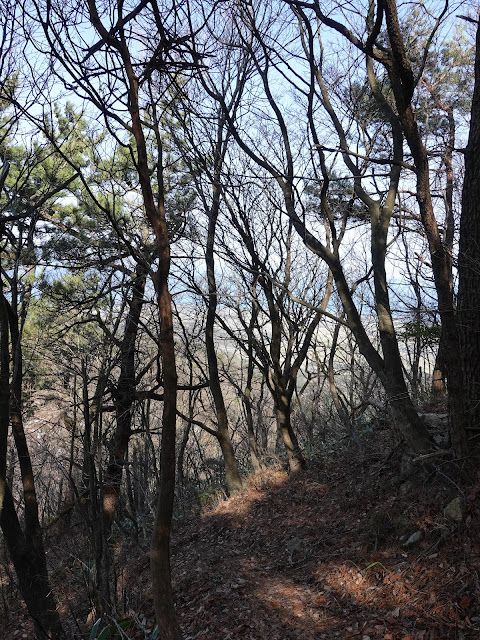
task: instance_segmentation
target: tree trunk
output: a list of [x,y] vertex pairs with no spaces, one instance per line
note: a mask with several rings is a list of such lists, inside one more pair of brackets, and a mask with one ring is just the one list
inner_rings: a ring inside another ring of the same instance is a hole
[[465,175],[462,196],[462,212],[460,226],[458,269],[459,279],[458,304],[458,319],[463,375],[462,379],[465,397],[467,429],[478,433],[480,429],[480,26],[476,36],[475,77],[475,84],[471,110],[471,119],[469,137],[465,155]]
[[291,424],[291,395],[285,389],[277,388],[274,394],[275,409],[278,433],[280,434],[287,454],[289,469],[292,473],[296,473],[306,467],[306,462],[299,447],[298,441]]
[[[175,487],[175,468],[177,376],[176,368],[171,299],[167,283],[170,259],[170,253],[166,245],[162,243],[165,250],[156,281],[156,287],[160,314],[164,393],[160,463],[160,480],[159,495],[151,546],[151,566],[153,586],[153,597],[160,640],[182,640],[182,634],[176,618],[171,580],[170,557],[170,537]],[[163,214],[161,229],[163,238],[167,238],[167,229],[164,215]]]
[[460,357],[460,349],[455,307],[450,282],[450,258],[441,238],[434,212],[430,186],[430,175],[428,157],[415,117],[412,102],[414,88],[414,76],[405,49],[398,18],[395,0],[384,0],[387,28],[392,49],[392,60],[387,66],[398,111],[398,116],[415,163],[417,183],[417,200],[422,221],[429,247],[440,315],[446,343],[445,359],[447,371],[448,396],[451,419],[451,435],[452,447],[457,456],[462,457],[468,455],[468,442],[465,429],[465,415],[464,411],[462,363]]
[[[95,453],[100,441],[98,430],[94,425],[98,419],[98,408],[95,401],[91,403],[89,396],[89,382],[87,366],[87,358],[82,358],[82,396],[84,431],[83,438],[84,459],[82,472],[83,482],[83,488],[88,498],[85,505],[88,516],[87,520],[90,530],[91,542],[94,554],[95,564],[94,598],[96,614],[100,616],[112,609],[112,603],[110,583],[110,561],[109,550],[106,538],[105,526],[100,499],[100,485],[95,462]],[[103,376],[100,374],[94,394],[94,398],[101,398],[103,391]]]
[[[387,394],[391,407],[396,417],[399,428],[409,447],[417,453],[425,453],[431,449],[431,443],[427,428],[415,409],[407,390],[403,376],[399,379],[397,373],[391,370],[372,344],[363,326],[357,310],[352,300],[350,291],[343,272],[339,263],[335,260],[330,267],[333,272],[339,295],[351,329],[359,347],[360,352],[365,358],[369,365],[378,377]],[[388,341],[384,337],[385,342],[388,348]]]
[[440,335],[440,339],[435,360],[435,361],[432,379],[432,395],[437,400],[443,400],[447,393],[445,377],[445,362],[444,351],[446,347],[442,331]]
[[49,582],[45,555],[43,545],[38,536],[27,535],[22,531],[9,487],[7,485],[5,493],[3,507],[0,518],[0,525],[2,529],[9,554],[12,560],[19,583],[19,587],[35,626],[37,640],[62,640],[64,635],[53,594]]
[[7,470],[8,434],[10,419],[10,406],[9,402],[10,396],[9,386],[10,380],[9,332],[8,315],[6,301],[3,295],[3,291],[0,291],[0,517],[1,515],[6,488]]
[[260,459],[254,428],[253,415],[251,399],[251,388],[248,384],[245,392],[242,396],[242,400],[245,412],[247,427],[247,432],[250,455],[254,472],[258,474],[261,470],[261,466]]
[[215,348],[214,331],[218,295],[215,274],[214,249],[216,228],[220,205],[220,199],[221,195],[219,177],[222,161],[221,150],[222,146],[221,141],[223,122],[218,126],[218,136],[216,148],[215,167],[215,176],[216,182],[213,187],[213,201],[209,211],[209,219],[205,257],[207,273],[208,289],[208,306],[205,331],[207,356],[209,373],[209,383],[213,398],[217,422],[218,438],[224,459],[227,488],[230,496],[242,488],[242,484],[235,457],[232,443],[229,432],[228,418],[219,376],[217,356]]
[[[177,379],[173,322],[172,302],[168,284],[171,256],[164,198],[163,171],[161,140],[156,130],[156,135],[159,152],[157,168],[158,190],[158,201],[156,205],[153,193],[146,144],[141,121],[138,92],[139,82],[132,66],[129,53],[123,43],[120,48],[129,84],[129,108],[137,154],[137,168],[146,216],[154,232],[159,252],[159,266],[153,277],[157,299],[160,324],[160,342],[164,391],[160,463],[160,478],[159,495],[151,543],[151,565],[153,588],[153,598],[160,640],[181,640],[182,634],[176,617],[171,579],[170,560],[170,537],[175,488]],[[107,31],[100,22],[97,14],[92,21],[98,29],[100,36],[109,41],[110,37]]]
[[341,422],[347,431],[348,435],[352,438],[356,439],[351,418],[342,401],[336,385],[335,377],[334,360],[337,347],[340,327],[340,323],[336,323],[333,334],[328,363],[327,374],[330,392],[335,409]]
[[139,323],[144,300],[144,292],[146,281],[146,269],[142,264],[137,263],[135,279],[133,285],[132,299],[129,303],[129,310],[125,326],[124,335],[121,346],[121,359],[120,372],[114,398],[116,418],[116,428],[110,443],[110,456],[109,463],[104,476],[103,493],[103,514],[107,533],[110,531],[120,495],[125,457],[131,435],[132,411],[135,399],[135,349]]
[[[54,597],[49,582],[46,559],[40,522],[33,470],[24,428],[22,413],[22,393],[23,373],[22,354],[17,312],[9,304],[1,292],[1,309],[2,335],[4,328],[5,314],[8,318],[11,340],[11,351],[14,357],[12,380],[10,386],[10,418],[21,474],[24,502],[25,530],[21,527],[10,490],[5,480],[3,484],[3,507],[0,514],[0,524],[4,535],[7,548],[15,567],[21,592],[30,614],[34,621],[37,638],[41,640],[48,638],[61,640],[64,636]],[[7,356],[2,352],[2,374],[8,376]],[[2,350],[6,343],[2,339]]]

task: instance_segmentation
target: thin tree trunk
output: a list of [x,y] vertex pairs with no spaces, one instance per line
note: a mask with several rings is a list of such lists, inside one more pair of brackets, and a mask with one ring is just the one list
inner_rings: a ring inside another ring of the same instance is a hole
[[334,359],[337,346],[340,327],[340,323],[337,323],[334,330],[328,363],[327,374],[330,392],[335,409],[341,422],[347,430],[350,437],[354,436],[352,422],[349,415],[344,406],[339,395],[335,379]]
[[34,623],[37,640],[61,640],[65,637],[57,610],[54,596],[49,582],[45,554],[42,543],[34,536],[24,533],[18,519],[10,489],[7,484],[5,493],[3,507],[0,517],[0,523],[8,551],[14,565],[21,592]]
[[176,618],[171,580],[170,557],[170,535],[175,491],[177,375],[174,338],[172,304],[168,283],[171,256],[164,198],[162,143],[158,130],[154,124],[158,153],[157,171],[158,199],[156,204],[153,192],[146,144],[140,115],[139,96],[139,80],[132,65],[130,54],[124,40],[118,40],[112,37],[100,20],[94,0],[89,0],[90,20],[104,41],[119,50],[125,68],[129,100],[128,105],[137,155],[136,167],[142,194],[145,213],[155,235],[159,254],[158,270],[153,276],[158,306],[160,325],[160,340],[164,393],[160,461],[161,465],[160,472],[159,495],[151,543],[151,565],[153,588],[153,598],[160,640],[181,640],[182,634]]
[[[97,615],[102,615],[111,609],[112,602],[110,584],[110,560],[99,493],[100,485],[95,464],[95,451],[99,441],[95,428],[92,429],[92,423],[98,419],[98,411],[94,400],[92,409],[89,396],[89,383],[86,358],[82,359],[82,395],[84,430],[84,443],[83,484],[88,497],[86,505],[92,545],[95,559],[94,603]],[[102,376],[99,377],[95,391],[94,398],[99,398],[102,392],[103,382]]]
[[242,400],[245,412],[247,427],[247,433],[250,456],[254,473],[259,473],[261,469],[260,457],[256,440],[254,427],[252,406],[251,399],[251,386],[247,386],[245,392],[242,396]]
[[146,145],[141,123],[138,101],[138,83],[128,58],[127,71],[130,82],[130,112],[138,156],[137,166],[146,214],[155,234],[159,252],[159,265],[154,277],[154,281],[158,304],[161,336],[160,343],[162,358],[164,394],[160,462],[160,478],[159,495],[151,545],[151,564],[153,587],[153,597],[160,640],[181,640],[182,634],[176,617],[171,579],[170,558],[170,537],[175,488],[177,377],[174,337],[172,303],[168,283],[171,256],[164,200],[161,160],[161,140],[157,139],[159,146],[159,203],[155,205],[150,178]]
[[[247,356],[248,361],[247,366],[247,378],[244,392],[242,392],[242,401],[245,413],[247,426],[247,432],[250,455],[254,473],[259,473],[261,469],[260,458],[255,434],[252,407],[252,388],[254,369],[253,334],[257,318],[257,308],[252,300],[250,320],[247,339],[248,343]],[[255,280],[252,287],[254,290]]]
[[3,295],[3,291],[0,291],[0,515],[1,515],[6,488],[7,476],[8,433],[10,420],[10,392],[9,388],[10,378],[9,335],[9,331],[8,314],[6,305],[6,301]]
[[262,376],[260,393],[256,405],[256,421],[257,419],[256,439],[260,445],[260,450],[262,454],[266,454],[268,451],[268,433],[269,429],[267,424],[265,422],[265,418],[262,405],[264,400],[264,393],[266,384],[265,380]]
[[126,321],[123,340],[120,348],[121,356],[120,372],[114,398],[116,418],[116,428],[110,443],[110,456],[109,463],[104,476],[103,495],[103,512],[106,530],[110,531],[120,495],[125,457],[131,435],[132,413],[135,397],[136,386],[135,381],[135,349],[139,323],[144,301],[144,293],[146,281],[146,269],[142,264],[137,263],[135,278],[133,285],[133,292]]
[[215,266],[214,251],[216,227],[220,208],[221,187],[219,182],[221,165],[223,161],[222,150],[222,144],[223,122],[219,122],[218,129],[215,162],[215,183],[213,187],[213,201],[208,213],[209,219],[205,257],[207,273],[208,291],[208,306],[205,331],[207,356],[209,373],[209,383],[213,398],[217,422],[218,438],[224,460],[227,488],[231,496],[243,486],[236,461],[232,442],[230,437],[227,413],[220,381],[214,337],[214,327],[216,315],[218,295],[215,274]]
[[360,352],[379,379],[387,394],[392,410],[395,415],[398,426],[409,447],[415,452],[424,453],[431,449],[431,443],[427,428],[419,416],[405,387],[403,376],[399,382],[397,376],[392,374],[389,368],[385,366],[384,360],[373,346],[363,326],[357,310],[352,300],[351,293],[340,265],[336,259],[329,265],[332,270],[339,295],[351,330],[356,339]]
[[443,330],[440,335],[440,339],[436,355],[432,379],[432,394],[436,400],[442,400],[445,398],[447,391],[445,377],[446,377],[445,370],[445,363],[444,350],[446,348]]

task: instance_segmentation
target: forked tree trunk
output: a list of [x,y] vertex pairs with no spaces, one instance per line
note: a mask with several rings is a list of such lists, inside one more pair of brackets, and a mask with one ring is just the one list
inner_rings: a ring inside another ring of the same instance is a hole
[[[17,313],[9,304],[1,292],[1,303],[0,318],[2,334],[1,347],[1,373],[8,392],[9,355],[8,342],[5,338],[9,328],[11,339],[11,352],[14,356],[13,370],[9,398],[9,417],[11,424],[20,468],[24,500],[24,530],[20,524],[11,492],[3,477],[0,485],[3,495],[3,504],[0,514],[0,522],[9,554],[14,564],[21,592],[29,612],[33,619],[38,640],[61,640],[64,636],[54,596],[50,586],[42,533],[39,518],[38,506],[33,469],[24,428],[22,413],[22,390],[23,376],[22,355]],[[6,414],[2,414],[2,428],[8,427],[8,419]],[[4,389],[3,410],[8,406],[8,399]]]
[[277,389],[274,394],[274,398],[275,412],[278,432],[285,447],[288,461],[289,469],[292,473],[296,473],[306,467],[306,461],[300,449],[296,435],[291,424],[291,395],[284,389]]
[[[428,430],[416,411],[409,394],[403,376],[399,378],[398,373],[391,370],[390,365],[384,361],[371,342],[352,299],[351,293],[338,259],[331,259],[329,265],[333,273],[338,292],[351,330],[357,342],[360,352],[364,357],[369,365],[378,377],[387,395],[392,410],[395,414],[398,426],[409,447],[415,452],[422,453],[430,451],[432,446]],[[312,243],[316,242],[312,237]]]

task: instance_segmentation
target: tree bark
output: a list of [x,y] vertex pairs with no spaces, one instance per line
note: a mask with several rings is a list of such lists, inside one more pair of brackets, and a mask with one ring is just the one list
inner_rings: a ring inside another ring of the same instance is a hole
[[8,315],[6,301],[3,295],[3,291],[0,291],[0,515],[1,515],[6,488],[7,468],[8,432],[10,420],[10,392],[9,388],[10,378],[9,335],[9,330]]
[[460,226],[458,269],[459,279],[458,302],[458,323],[463,373],[462,381],[465,394],[466,420],[470,433],[480,431],[480,27],[478,27],[476,38],[475,73],[475,84],[472,102],[469,138],[465,154],[465,175],[462,196],[462,210]]
[[171,256],[164,198],[163,171],[161,141],[156,130],[159,157],[157,165],[158,199],[156,204],[153,192],[146,142],[140,114],[139,95],[139,80],[134,69],[123,30],[121,39],[116,39],[104,26],[100,20],[94,0],[89,0],[90,19],[103,41],[117,50],[121,56],[127,78],[128,105],[137,156],[136,165],[146,216],[154,232],[159,253],[159,264],[153,278],[157,299],[160,324],[160,342],[164,391],[160,461],[159,497],[153,529],[150,557],[153,587],[153,598],[160,640],[181,640],[182,634],[176,617],[171,579],[170,558],[170,535],[175,491],[177,376],[173,324],[172,302],[168,284]]
[[[333,250],[308,230],[304,220],[299,217],[296,206],[296,191],[294,185],[294,161],[291,150],[287,124],[268,84],[268,65],[263,69],[257,64],[269,104],[278,122],[285,158],[285,168],[277,169],[251,147],[241,136],[225,102],[218,93],[213,95],[222,104],[231,133],[243,151],[274,178],[282,190],[287,214],[299,236],[309,249],[324,260],[330,269],[345,312],[348,324],[357,341],[360,351],[379,378],[386,391],[403,436],[413,451],[423,453],[430,451],[432,444],[426,427],[418,415],[408,393],[403,376],[401,380],[398,374],[398,361],[392,368],[387,360],[383,358],[371,342],[355,304],[343,270],[338,251],[340,242],[327,200],[329,177],[320,141],[316,135],[313,119],[313,98],[317,91],[314,85],[317,79],[322,90],[322,83],[318,73],[318,67],[312,49],[310,63],[311,69],[308,99],[308,114],[311,132],[322,170],[323,181],[321,195],[322,213],[328,221],[332,237]],[[361,175],[349,159],[347,140],[341,133],[341,124],[331,108],[332,122],[337,123],[345,162],[352,167],[356,185],[360,185]],[[328,19],[322,14],[319,3],[310,6],[316,13],[319,19],[351,38],[355,45],[364,49],[359,40],[343,26]],[[307,19],[302,12],[302,3],[296,4],[297,17],[303,15],[304,24],[309,32],[305,36],[311,46],[314,36]],[[392,332],[384,331],[384,343],[388,352],[394,353],[391,343]],[[327,102],[322,92],[323,102],[328,111]]]
[[121,356],[120,372],[114,398],[116,419],[116,428],[110,443],[110,456],[109,463],[104,476],[103,491],[103,513],[107,534],[111,527],[117,507],[120,494],[125,458],[131,434],[132,412],[135,399],[135,349],[141,312],[143,307],[146,278],[146,269],[142,264],[137,263],[135,279],[133,285],[133,292],[126,321],[123,340],[120,348]]
[[450,273],[450,257],[441,238],[434,211],[430,187],[430,175],[428,157],[416,120],[412,104],[413,93],[415,88],[413,73],[405,49],[398,18],[395,0],[384,0],[387,29],[392,50],[392,59],[385,62],[392,86],[400,122],[415,163],[417,186],[417,200],[422,221],[429,247],[441,321],[446,343],[445,360],[447,371],[448,397],[451,420],[451,435],[452,447],[456,455],[460,457],[468,455],[469,448],[466,434],[463,392],[463,378],[457,322]]
[[275,410],[278,432],[281,436],[287,455],[288,463],[290,472],[295,473],[306,467],[306,461],[300,449],[296,435],[291,424],[291,406],[292,394],[283,389],[279,384],[275,385],[274,398]]
[[221,189],[220,182],[220,171],[223,160],[222,151],[222,136],[224,124],[222,120],[218,126],[217,140],[215,148],[215,160],[213,192],[212,204],[208,212],[209,217],[205,257],[207,273],[208,291],[208,306],[205,331],[207,356],[209,373],[209,383],[213,398],[217,422],[218,438],[224,460],[227,488],[230,495],[232,495],[242,488],[242,484],[235,457],[233,446],[229,432],[228,418],[219,376],[217,357],[214,338],[214,327],[216,315],[218,295],[215,274],[215,266],[214,251],[216,227],[220,208]]
[[442,400],[446,397],[447,390],[445,376],[445,368],[444,361],[445,363],[444,351],[446,346],[442,331],[440,335],[440,339],[435,360],[434,368],[432,378],[432,394],[435,399]]
[[350,328],[357,342],[360,352],[379,379],[386,392],[393,412],[396,418],[398,426],[409,447],[414,451],[420,453],[428,452],[432,447],[427,428],[418,414],[408,393],[405,393],[405,383],[402,376],[401,382],[391,371],[373,345],[363,325],[358,311],[352,299],[352,295],[339,260],[332,252],[327,251],[315,237],[306,230],[292,209],[291,216],[295,216],[294,223],[298,228],[297,230],[302,236],[306,245],[319,255],[324,258],[332,272],[340,299]]
[[60,620],[52,590],[49,583],[45,553],[43,547],[43,543],[39,541],[38,536],[30,533],[24,533],[18,519],[10,489],[7,484],[5,493],[3,507],[0,517],[0,525],[2,529],[8,551],[14,565],[21,592],[34,623],[37,640],[61,640],[65,637]]
[[[10,386],[10,419],[20,468],[24,500],[25,529],[22,530],[9,487],[4,480],[3,487],[3,507],[0,514],[0,522],[9,554],[13,561],[19,582],[20,589],[34,622],[37,638],[41,640],[48,638],[52,640],[61,640],[64,635],[54,596],[49,581],[43,538],[39,518],[38,505],[32,464],[24,428],[22,413],[22,393],[23,373],[22,354],[17,312],[9,304],[1,292],[1,310],[2,333],[6,328],[3,324],[7,315],[11,340],[11,349],[13,356],[13,371]],[[2,374],[6,377],[8,373],[6,357],[2,352]],[[6,343],[3,338],[2,351]]]

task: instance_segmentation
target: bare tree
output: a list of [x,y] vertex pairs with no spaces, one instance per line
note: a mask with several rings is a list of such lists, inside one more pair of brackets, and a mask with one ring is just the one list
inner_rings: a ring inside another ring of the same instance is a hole
[[[452,447],[457,456],[468,455],[468,444],[465,428],[461,364],[456,317],[450,274],[450,258],[441,236],[433,205],[430,183],[430,172],[428,155],[415,114],[414,97],[434,37],[448,9],[448,2],[433,23],[430,34],[425,44],[418,69],[414,69],[408,55],[395,0],[384,0],[375,7],[370,3],[366,17],[366,29],[362,40],[342,21],[324,13],[319,3],[315,2],[306,5],[320,22],[340,34],[368,58],[376,61],[386,69],[393,94],[396,111],[394,115],[411,151],[416,179],[416,196],[421,219],[428,242],[443,331],[448,348],[445,353],[449,384],[449,401],[452,419],[451,431]],[[388,39],[389,49],[378,42],[384,20]],[[301,10],[303,3],[290,3]]]
[[[291,65],[281,45],[277,15],[267,7],[255,12],[248,7],[241,8],[238,15],[239,37],[253,59],[258,81],[251,91],[262,91],[267,108],[269,121],[276,123],[275,139],[278,150],[276,156],[259,147],[252,131],[242,129],[241,122],[232,115],[213,81],[209,85],[211,94],[223,105],[231,132],[241,149],[276,180],[282,191],[286,212],[306,246],[326,262],[332,273],[345,313],[345,320],[354,334],[360,350],[385,387],[405,439],[415,451],[427,451],[431,446],[429,436],[411,401],[405,382],[390,308],[385,268],[389,223],[392,216],[401,168],[404,166],[401,128],[393,111],[380,90],[371,61],[367,65],[367,76],[371,95],[384,123],[389,125],[394,144],[391,158],[373,158],[374,144],[367,147],[366,156],[349,149],[346,133],[330,102],[322,73],[323,50],[321,43],[315,49],[315,34],[300,3],[296,8],[296,21],[300,20],[299,41],[304,57],[305,73],[299,74]],[[375,348],[363,324],[353,297],[355,287],[348,286],[341,256],[341,244],[350,218],[355,217],[355,202],[358,198],[366,206],[371,222],[371,256],[375,286],[376,305],[382,345],[383,357]],[[319,102],[323,105],[339,141],[339,151],[353,179],[350,203],[344,208],[337,227],[335,203],[330,197],[333,176],[327,164],[326,152],[336,151],[321,143],[316,117]],[[317,232],[314,217],[310,227],[298,193],[306,162],[310,162],[310,176],[320,184],[319,215],[328,223],[332,247],[328,247]],[[298,121],[287,113],[289,108],[274,94],[274,84],[278,76],[288,79],[304,105],[303,120],[307,128],[301,139],[312,153],[300,155],[298,140]],[[376,164],[389,165],[389,186],[381,185],[377,199],[373,197],[363,185],[366,168]],[[289,18],[282,13],[282,20]]]

